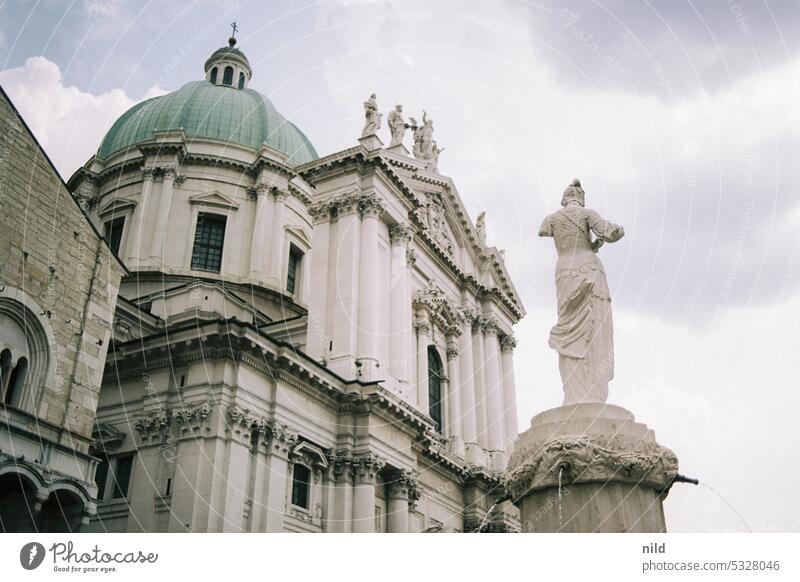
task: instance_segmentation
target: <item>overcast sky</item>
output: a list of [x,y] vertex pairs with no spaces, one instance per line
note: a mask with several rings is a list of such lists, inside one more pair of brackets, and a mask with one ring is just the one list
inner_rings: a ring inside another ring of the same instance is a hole
[[[697,478],[723,494],[754,531],[800,531],[800,425],[797,420],[800,338],[800,59],[800,4],[795,1],[487,1],[141,2],[111,1],[59,2],[7,1],[0,3],[0,81],[66,178],[87,160],[114,119],[134,103],[203,77],[204,59],[229,38],[231,21],[238,20],[240,45],[255,69],[251,87],[269,96],[281,112],[303,129],[322,156],[355,144],[362,125],[362,101],[374,91],[384,112],[402,102],[408,115],[418,117],[424,108],[435,121],[442,173],[452,176],[473,219],[486,209],[489,243],[505,249],[508,268],[529,313],[517,329],[516,373],[521,427],[526,428],[532,414],[560,404],[562,394],[555,353],[547,348],[547,335],[555,317],[553,241],[535,236],[542,217],[558,208],[561,190],[576,176],[584,183],[588,205],[626,228],[626,238],[601,250],[613,294],[617,361],[610,401],[632,410],[680,459],[682,473]],[[730,507],[702,486],[675,485],[665,504],[670,531],[744,531],[745,526]]]

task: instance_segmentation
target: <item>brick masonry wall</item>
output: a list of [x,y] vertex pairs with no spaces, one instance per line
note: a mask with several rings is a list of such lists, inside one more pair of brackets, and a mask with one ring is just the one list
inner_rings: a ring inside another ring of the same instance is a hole
[[9,285],[21,289],[38,304],[44,312],[35,314],[48,322],[56,340],[50,347],[50,369],[54,371],[43,390],[36,416],[52,424],[66,429],[61,438],[63,443],[83,451],[87,450],[92,431],[118,290],[123,268],[94,230],[4,93],[0,91],[0,285]]

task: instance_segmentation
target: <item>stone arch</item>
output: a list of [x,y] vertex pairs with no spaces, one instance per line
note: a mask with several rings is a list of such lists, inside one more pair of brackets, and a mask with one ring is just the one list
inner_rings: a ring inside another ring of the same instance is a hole
[[0,466],[0,530],[7,533],[16,532],[21,533],[38,531],[37,517],[42,502],[47,496],[47,489],[43,486],[41,478],[37,472],[25,464],[18,464],[13,461]]
[[85,491],[73,484],[60,483],[51,487],[50,494],[42,504],[38,516],[37,526],[40,533],[63,533],[78,532],[83,522],[88,510]]
[[[47,319],[39,314],[47,314],[26,292],[7,285],[0,293],[0,351],[10,350],[13,366],[20,365],[20,358],[25,358],[24,363],[27,368],[15,395],[12,404],[16,407],[31,413],[36,413],[44,386],[49,384],[53,377],[51,362],[51,347],[56,345],[54,335]],[[3,388],[4,396],[10,378],[4,378]]]

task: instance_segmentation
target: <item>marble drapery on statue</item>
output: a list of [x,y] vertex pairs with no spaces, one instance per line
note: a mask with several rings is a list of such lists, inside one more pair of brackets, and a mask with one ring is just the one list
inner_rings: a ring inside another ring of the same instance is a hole
[[559,353],[559,367],[565,395],[564,405],[588,402],[605,402],[608,395],[608,384],[614,375],[613,327],[610,295],[604,269],[596,253],[605,242],[616,242],[625,234],[622,227],[605,220],[596,212],[584,207],[585,194],[577,178],[565,191],[562,197],[563,208],[545,218],[540,228],[539,235],[553,237],[557,252],[556,280],[558,311],[558,321],[550,332],[549,345]]
[[378,107],[376,98],[376,94],[372,93],[368,100],[364,102],[365,124],[362,130],[362,137],[364,137],[376,134],[381,125],[382,114],[378,111]]

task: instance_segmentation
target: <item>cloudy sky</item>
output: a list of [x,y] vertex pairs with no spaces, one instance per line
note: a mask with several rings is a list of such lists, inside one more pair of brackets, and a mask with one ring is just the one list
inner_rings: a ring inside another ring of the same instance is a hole
[[322,155],[354,145],[362,124],[362,100],[374,91],[383,110],[402,102],[408,115],[419,116],[423,108],[436,120],[436,140],[447,149],[440,158],[440,171],[453,177],[471,215],[487,210],[488,242],[506,250],[507,263],[529,313],[518,327],[517,376],[521,427],[537,412],[558,405],[562,396],[556,356],[545,344],[555,317],[552,241],[535,237],[541,218],[557,208],[563,187],[574,177],[582,179],[589,206],[626,227],[626,238],[601,250],[614,298],[617,365],[610,400],[635,412],[680,459],[682,473],[699,479],[727,498],[727,503],[706,487],[675,485],[665,505],[671,531],[745,531],[800,531],[800,503],[794,490],[800,485],[800,370],[796,363],[800,349],[800,49],[800,3],[774,0],[652,1],[453,1],[127,2],[121,0],[57,2],[7,1],[0,3],[0,80],[66,178],[87,160],[114,119],[134,103],[203,77],[203,62],[230,34],[229,22],[238,20],[240,44],[255,69],[252,84],[305,131]]

